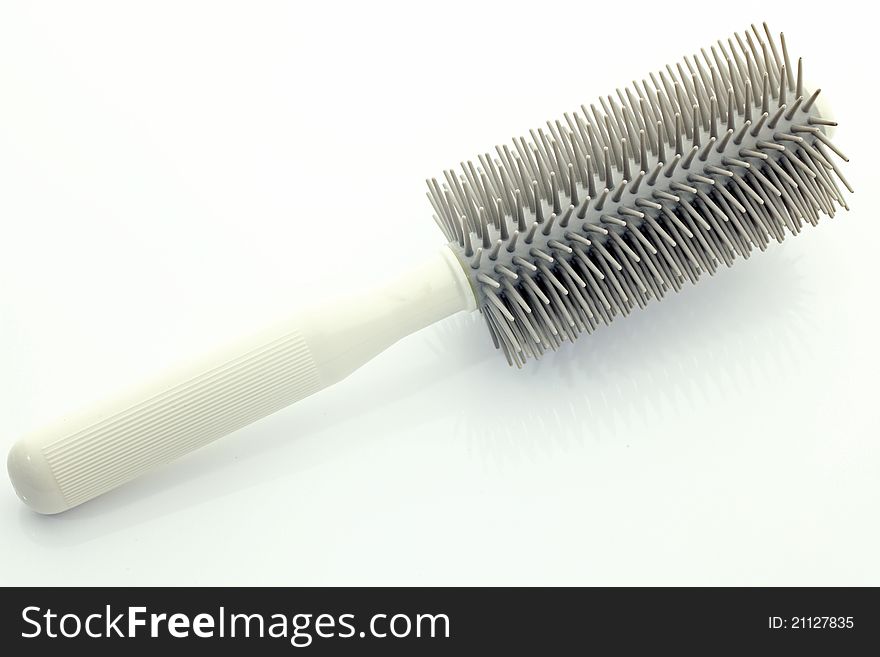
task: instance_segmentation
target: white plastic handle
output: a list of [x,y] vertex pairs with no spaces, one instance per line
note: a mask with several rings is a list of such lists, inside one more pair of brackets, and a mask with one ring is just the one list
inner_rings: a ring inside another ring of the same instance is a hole
[[360,297],[340,301],[297,314],[293,319],[173,372],[77,416],[65,418],[16,442],[8,456],[8,471],[17,494],[31,509],[44,514],[59,513],[104,493],[161,464],[166,463],[337,382],[401,338],[458,311],[475,309],[474,293],[456,257],[446,246],[416,269],[406,273],[387,286]]

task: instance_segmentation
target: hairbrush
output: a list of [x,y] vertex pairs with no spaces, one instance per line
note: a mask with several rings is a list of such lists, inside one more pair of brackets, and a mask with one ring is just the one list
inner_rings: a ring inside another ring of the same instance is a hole
[[388,284],[363,295],[297,312],[288,320],[77,415],[67,417],[16,442],[8,457],[8,471],[22,501],[40,513],[57,513],[80,504],[341,380],[399,339],[458,311],[480,311],[496,348],[517,367],[698,279],[802,230],[847,205],[840,186],[852,192],[836,161],[847,158],[829,139],[834,123],[817,90],[806,87],[800,58],[793,66],[783,34],[776,41],[765,24],[722,41],[632,84],[477,157],[429,182],[427,194],[448,244]]

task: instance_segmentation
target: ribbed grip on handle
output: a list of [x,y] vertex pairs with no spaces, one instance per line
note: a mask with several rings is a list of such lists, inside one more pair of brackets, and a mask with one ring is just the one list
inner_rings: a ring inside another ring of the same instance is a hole
[[[120,411],[110,412],[100,419],[92,417],[64,421],[17,444],[10,454],[10,469],[29,473],[14,479],[18,494],[38,511],[51,513],[75,506],[134,478],[158,465],[168,462],[316,392],[321,387],[316,366],[307,345],[297,330],[290,330],[271,342],[248,351],[221,365],[196,374],[198,365],[183,376],[176,374],[183,382],[169,388],[155,384],[113,404]],[[41,437],[60,434],[65,436],[48,442]],[[145,400],[130,404],[131,398]]]
[[338,381],[402,337],[459,310],[472,310],[475,306],[474,295],[454,255],[446,248],[383,287],[297,313],[294,318],[173,372],[76,417],[69,417],[19,440],[9,453],[8,468],[16,492],[31,508],[42,513],[58,513],[104,493],[154,468],[249,424]]
[[43,451],[67,504],[74,506],[135,477],[158,464],[167,462],[314,393],[319,387],[315,365],[301,336],[294,331],[271,344],[246,354],[227,365],[205,373],[170,390],[69,437],[46,446]]

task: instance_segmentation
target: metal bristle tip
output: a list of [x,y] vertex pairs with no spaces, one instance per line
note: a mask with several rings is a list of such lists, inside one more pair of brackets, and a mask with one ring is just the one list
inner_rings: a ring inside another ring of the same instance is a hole
[[825,133],[832,121],[820,115],[815,101],[819,91],[804,88],[803,63],[790,57],[782,34],[777,44],[765,24],[705,49],[600,100],[543,127],[462,165],[461,172],[446,171],[442,180],[427,181],[436,219],[469,276],[494,342],[516,367],[640,306],[735,261],[818,222],[821,215],[834,216],[837,206],[848,208],[840,187],[853,192],[834,159],[846,159]]

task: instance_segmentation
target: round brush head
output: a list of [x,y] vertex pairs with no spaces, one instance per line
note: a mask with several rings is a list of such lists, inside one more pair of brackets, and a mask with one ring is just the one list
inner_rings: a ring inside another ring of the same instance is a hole
[[762,32],[755,26],[743,36],[737,34],[623,89],[535,130],[461,165],[461,172],[445,171],[443,181],[427,181],[436,219],[470,279],[494,343],[517,366],[647,303],[734,261],[817,222],[822,215],[834,216],[836,206],[848,208],[837,182],[852,192],[833,158],[847,159],[825,134],[833,122],[819,114],[818,91],[804,88],[802,60],[792,66],[783,34],[776,44],[765,23]]

